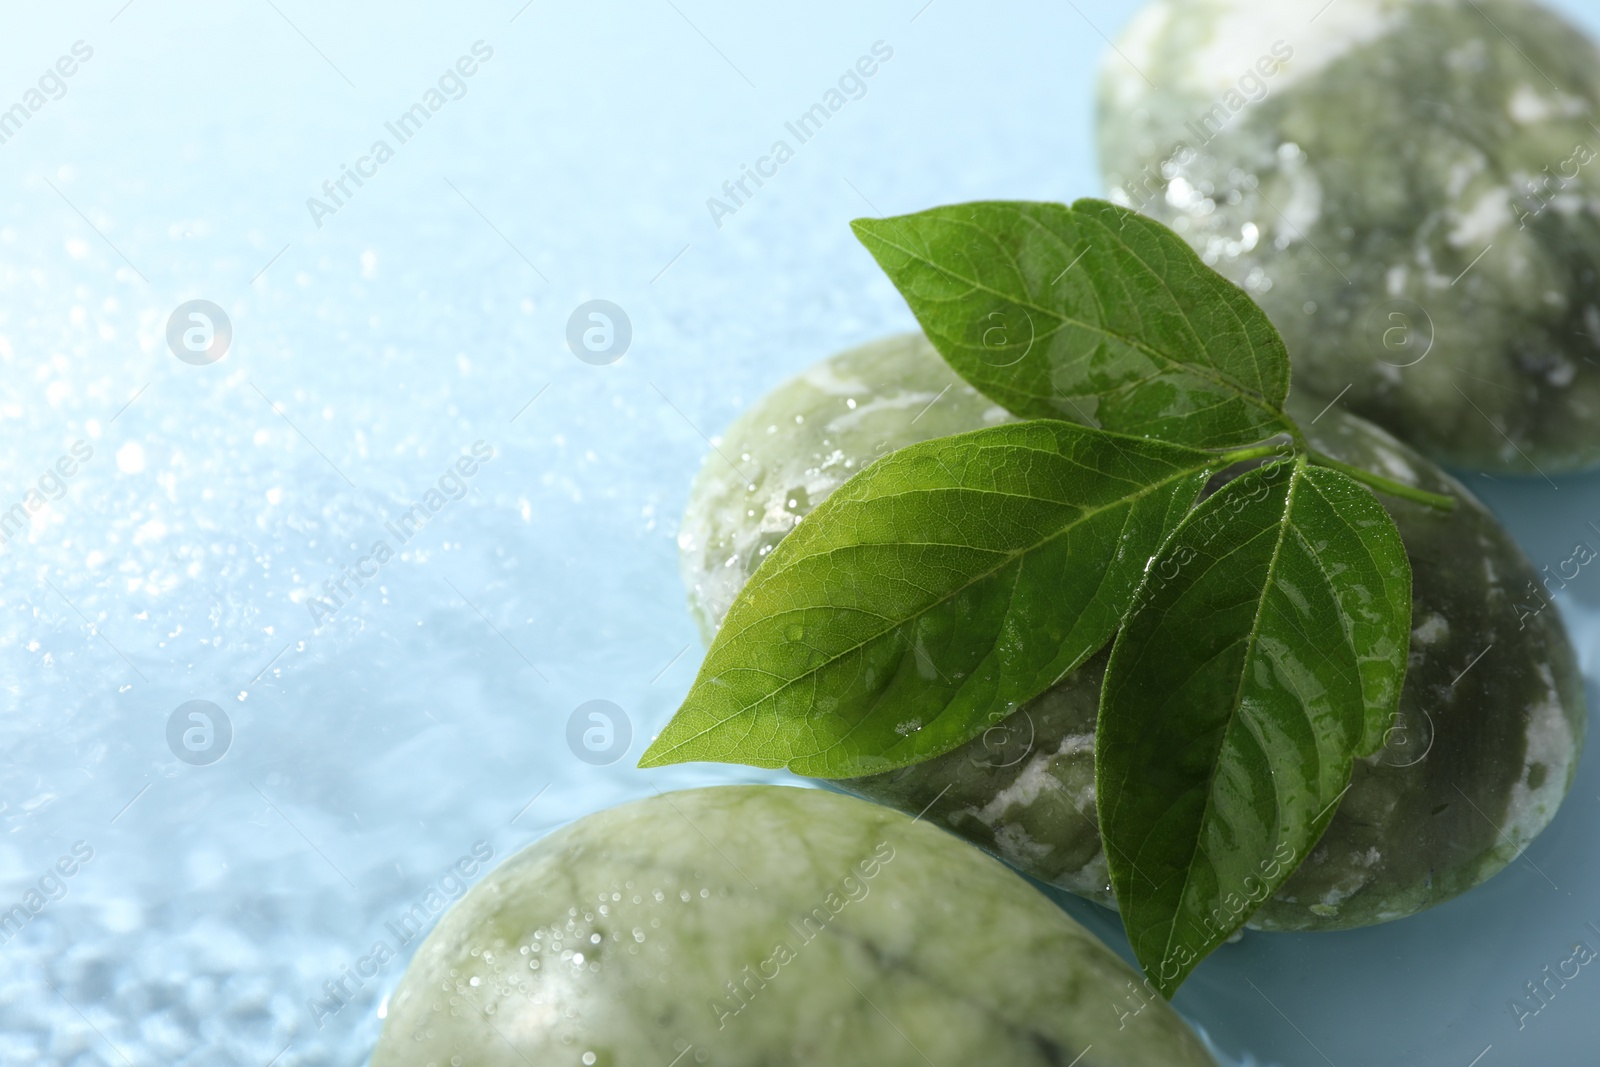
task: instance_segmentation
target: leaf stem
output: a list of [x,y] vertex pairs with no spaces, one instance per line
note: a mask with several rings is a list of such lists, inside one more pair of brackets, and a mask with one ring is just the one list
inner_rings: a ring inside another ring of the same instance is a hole
[[1364,484],[1380,493],[1427,506],[1442,511],[1450,511],[1456,509],[1457,501],[1454,497],[1429,492],[1386,478],[1364,469],[1345,463],[1319,452],[1311,451],[1310,456],[1311,461],[1321,466],[1337,470]]
[[1238,463],[1256,459],[1276,456],[1284,458],[1289,458],[1293,451],[1287,452],[1285,442],[1279,442],[1250,447],[1221,454],[1221,459],[1229,466]]

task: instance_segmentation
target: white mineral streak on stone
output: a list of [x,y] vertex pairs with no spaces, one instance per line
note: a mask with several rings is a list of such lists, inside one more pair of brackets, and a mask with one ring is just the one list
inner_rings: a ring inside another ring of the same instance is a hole
[[1108,904],[1113,900],[1109,871],[1103,851],[1097,850],[1092,859],[1076,872],[1058,877],[1057,882],[1065,888]]
[[1515,89],[1507,105],[1508,115],[1521,126],[1543,121],[1555,111],[1554,107],[1529,85],[1521,85]]
[[1025,829],[1019,824],[1008,824],[1000,825],[995,831],[995,842],[997,851],[1009,862],[1024,866],[1028,864],[1043,861],[1051,851],[1051,847],[1034,841]]
[[[1293,58],[1281,66],[1268,84],[1273,94],[1322,70],[1352,50],[1371,42],[1396,28],[1403,18],[1406,0],[1341,0],[1323,10],[1327,0],[1276,0],[1268,5],[1255,0],[1167,0],[1144,7],[1117,44],[1122,54],[1109,53],[1103,69],[1104,82],[1120,108],[1134,105],[1149,89],[1140,71],[1154,79],[1153,71],[1179,54],[1189,58],[1186,66],[1161,70],[1160,78],[1203,100],[1212,100],[1237,87],[1237,82],[1279,41],[1293,49]],[[1168,33],[1183,33],[1186,39],[1177,42]]]
[[872,391],[866,382],[854,377],[846,378],[840,376],[840,365],[832,360],[822,360],[812,365],[801,374],[801,381],[822,392],[832,395],[851,397],[858,397]]
[[1508,102],[1507,109],[1509,116],[1520,125],[1529,125],[1545,121],[1554,117],[1580,117],[1585,112],[1585,103],[1580,99],[1558,91],[1553,97],[1544,95],[1532,85],[1524,84],[1516,88]]
[[1466,212],[1458,213],[1449,240],[1454,247],[1462,249],[1480,249],[1493,242],[1501,232],[1514,221],[1511,205],[1510,190],[1503,186],[1486,191]]
[[1404,295],[1408,270],[1404,265],[1390,267],[1386,274],[1386,289],[1390,296],[1397,297]]
[[1409,485],[1418,485],[1418,476],[1415,470],[1400,453],[1384,445],[1375,445],[1373,454],[1380,460],[1386,474]]
[[[1028,807],[1048,792],[1065,791],[1062,784],[1051,772],[1053,761],[1063,756],[1093,753],[1094,734],[1066,735],[1053,753],[1036,752],[1006,788],[998,792],[984,807],[973,812],[974,816],[995,832],[997,848],[1009,859],[1041,859],[1049,853],[1051,847],[1035,843],[1020,826],[1008,823],[1008,815],[1018,808]],[[1094,800],[1092,783],[1081,795],[1065,797],[1079,812],[1087,811]]]
[[1368,869],[1350,869],[1346,875],[1332,885],[1317,904],[1312,905],[1311,909],[1314,913],[1330,916],[1336,914],[1341,904],[1374,880],[1374,875]]
[[1378,38],[1396,27],[1405,4],[1391,0],[1343,0],[1328,7],[1325,0],[1277,0],[1269,5],[1250,0],[1228,0],[1210,5],[1220,13],[1212,38],[1196,51],[1194,65],[1185,73],[1197,88],[1221,93],[1231,87],[1239,76],[1276,42],[1282,40],[1294,49],[1294,56],[1274,78],[1274,92],[1322,70],[1352,50]]
[[[1574,749],[1574,737],[1561,703],[1559,691],[1549,665],[1541,663],[1538,667],[1540,677],[1546,686],[1546,696],[1530,712],[1526,733],[1526,752],[1522,776],[1512,790],[1502,830],[1519,849],[1532,841],[1553,816],[1566,791]],[[1537,789],[1529,787],[1528,779],[1536,764],[1544,766],[1545,776]]]
[[[789,490],[785,489],[770,494],[763,512],[758,529],[763,532],[787,533],[799,519],[788,506]],[[806,483],[807,495],[812,493],[816,481]]]
[[1432,613],[1419,625],[1413,630],[1413,643],[1428,646],[1448,639],[1450,631],[1448,620],[1440,613]]
[[[1561,215],[1571,218],[1592,207],[1598,201],[1594,198],[1586,198],[1578,191],[1579,187],[1574,186],[1571,190],[1560,192],[1550,200],[1550,206]],[[1563,293],[1559,295],[1564,303],[1567,298],[1567,294]]]
[[[993,826],[1002,821],[1012,806],[1028,806],[1045,793],[1063,788],[1051,772],[1052,760],[1062,756],[1093,753],[1094,734],[1082,734],[1065,736],[1054,753],[1035,753],[1008,787],[1000,791],[977,815],[988,825]],[[1086,797],[1072,797],[1078,810],[1085,810],[1085,803],[1093,801],[1093,791],[1091,786]]]

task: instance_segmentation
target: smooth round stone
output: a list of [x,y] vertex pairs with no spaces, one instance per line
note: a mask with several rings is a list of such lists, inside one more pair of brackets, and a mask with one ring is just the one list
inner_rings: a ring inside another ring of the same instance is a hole
[[803,515],[867,464],[889,452],[917,442],[1010,420],[1008,414],[953,373],[919,333],[872,342],[818,364],[784,386],[782,404],[758,403],[726,431],[718,447],[737,462],[747,481],[715,452],[696,481],[679,533],[680,565],[697,621],[707,642],[751,572]]
[[1104,64],[1099,97],[1098,138],[1102,171],[1112,198],[1171,225],[1214,267],[1243,286],[1267,312],[1288,342],[1299,388],[1331,398],[1379,423],[1442,463],[1499,471],[1546,474],[1600,464],[1600,56],[1592,41],[1560,16],[1523,0],[1194,0],[1159,0],[1143,8]]
[[456,904],[420,948],[391,1001],[372,1067],[682,1067],[691,1063],[732,1067],[913,1067],[990,1063],[1026,1067],[1215,1067],[1196,1036],[1159,997],[1132,1013],[1133,971],[1020,877],[942,830],[880,806],[817,790],[762,786],[729,786],[661,795],[589,816],[514,855]]
[[[1400,918],[1464,892],[1505,867],[1552,819],[1574,775],[1586,721],[1581,675],[1555,607],[1531,613],[1538,575],[1502,527],[1469,492],[1422,456],[1363,419],[1297,395],[1289,407],[1317,450],[1416,487],[1457,497],[1460,506],[1449,514],[1388,497],[1381,498],[1402,532],[1413,569],[1413,642],[1399,717],[1383,751],[1355,766],[1352,784],[1323,839],[1278,894],[1255,912],[1248,925],[1263,929],[1300,930],[1350,928]],[[1094,736],[1104,658],[1103,654],[970,743],[928,763],[837,785],[939,823],[1043,881],[1113,906],[1099,835],[1094,790]],[[803,385],[829,372],[816,368],[758,401],[728,432],[777,483],[801,477],[819,452],[864,464],[876,455],[875,441],[838,429],[803,451],[760,447],[754,428],[803,420],[824,426],[843,401]],[[692,539],[747,542],[754,525],[718,464],[707,464],[695,485],[686,522],[707,523],[706,494],[728,502]],[[879,349],[896,352],[894,393],[936,393],[952,374],[931,346],[918,336]],[[727,606],[691,588],[691,603],[703,628],[714,631]],[[923,425],[920,420],[897,433],[880,424],[873,432],[905,440]],[[986,411],[964,426],[946,425],[944,432],[974,429],[993,418]],[[866,348],[828,359],[860,365]],[[753,568],[728,567],[740,584]],[[858,407],[872,398],[858,391],[853,395]]]

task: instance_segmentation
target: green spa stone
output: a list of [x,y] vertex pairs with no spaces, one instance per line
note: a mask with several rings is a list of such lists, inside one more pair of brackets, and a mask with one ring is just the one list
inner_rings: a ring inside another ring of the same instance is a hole
[[1130,1012],[1134,972],[1022,878],[953,836],[887,808],[820,790],[764,786],[727,786],[659,795],[586,817],[512,856],[458,902],[421,946],[391,1000],[372,1067],[911,1067],[1001,1064],[1016,1067],[1215,1067],[1198,1038],[1159,997]]
[[[1279,930],[1348,929],[1403,917],[1462,893],[1504,868],[1552,819],[1574,775],[1586,721],[1581,676],[1557,611],[1521,612],[1538,575],[1502,527],[1465,489],[1426,459],[1369,422],[1298,396],[1289,406],[1315,448],[1337,458],[1460,502],[1453,513],[1382,497],[1404,537],[1414,574],[1412,651],[1398,722],[1381,753],[1356,763],[1353,782],[1323,839],[1281,891],[1254,914],[1250,927]],[[889,448],[1006,418],[973,396],[919,334],[870,344],[825,361],[761,399],[728,429],[722,446],[746,455],[745,471],[758,470],[753,492],[721,463],[704,465],[693,489],[679,538],[692,611],[706,632],[714,632],[740,586],[775,541],[844,477]],[[1113,904],[1096,822],[1093,746],[1103,654],[972,742],[935,760],[887,774],[835,783],[861,796],[926,816],[1037,878],[1108,905]],[[857,414],[877,412],[868,425]]]
[[1297,386],[1330,399],[1348,389],[1342,402],[1442,463],[1494,471],[1550,474],[1600,465],[1600,52],[1583,32],[1544,7],[1521,0],[1199,0],[1158,0],[1143,7],[1103,64],[1098,103],[1099,161],[1111,198],[1171,225],[1215,268],[1244,287],[1278,325],[1294,361]]

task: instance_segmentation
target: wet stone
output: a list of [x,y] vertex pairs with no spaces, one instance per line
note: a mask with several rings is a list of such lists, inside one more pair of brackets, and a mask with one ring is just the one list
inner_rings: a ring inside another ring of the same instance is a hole
[[1098,138],[1102,171],[1111,198],[1173,226],[1213,266],[1246,289],[1282,331],[1295,364],[1297,387],[1341,401],[1444,463],[1496,471],[1552,473],[1600,464],[1600,51],[1580,30],[1538,4],[1507,0],[1162,0],[1143,8],[1105,63],[1100,84]]
[[733,785],[657,796],[589,816],[514,855],[457,903],[421,947],[392,999],[372,1067],[526,1067],[665,1067],[669,1064],[917,1067],[927,1062],[1048,1067],[1076,1062],[1101,1067],[1212,1067],[1194,1032],[1157,997],[1136,1013],[1127,1007],[1135,973],[1022,878],[942,830],[887,808],[821,790]]
[[[1573,652],[1555,608],[1539,610],[1538,575],[1499,523],[1463,487],[1421,455],[1370,423],[1310,398],[1295,397],[1290,408],[1317,450],[1415,487],[1458,497],[1453,513],[1382,497],[1401,531],[1414,572],[1413,645],[1399,716],[1381,752],[1356,764],[1352,784],[1326,834],[1292,878],[1249,921],[1257,929],[1305,930],[1357,927],[1404,917],[1470,889],[1506,866],[1549,823],[1571,783],[1584,735],[1584,696]],[[1096,821],[1093,754],[1103,654],[961,748],[909,769],[838,783],[853,792],[916,814],[948,828],[1037,878],[1108,905],[1113,904]],[[877,354],[887,354],[874,378],[896,395],[935,395],[953,374],[923,338],[912,336],[837,355],[757,402],[728,432],[728,440],[759,442],[755,428],[823,416],[833,400],[807,383],[839,374],[832,363],[858,369]],[[749,544],[755,527],[724,464],[707,463],[696,483],[684,523],[687,543]],[[898,428],[879,422],[869,438],[834,430],[829,455],[870,463],[883,439],[901,443],[979,427],[995,419],[992,411],[972,404],[965,426],[951,421],[925,429],[909,404]],[[720,585],[691,587],[691,604],[703,629],[713,632],[752,566],[737,556]],[[751,457],[774,483],[803,477],[816,453],[780,442],[767,448],[751,443]],[[871,393],[856,390],[857,404],[871,403]]]

